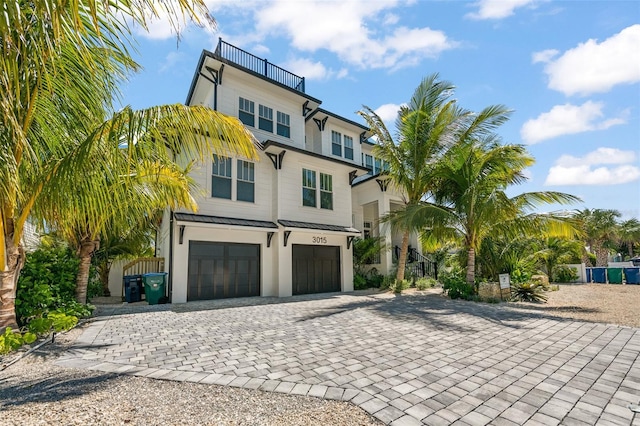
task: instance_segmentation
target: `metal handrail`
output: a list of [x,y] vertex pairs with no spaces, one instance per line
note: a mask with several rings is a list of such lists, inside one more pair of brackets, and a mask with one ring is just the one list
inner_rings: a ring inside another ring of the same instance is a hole
[[265,59],[256,56],[242,49],[225,42],[220,38],[214,54],[244,68],[268,78],[297,91],[305,93],[305,78],[292,73],[276,65],[269,62]]

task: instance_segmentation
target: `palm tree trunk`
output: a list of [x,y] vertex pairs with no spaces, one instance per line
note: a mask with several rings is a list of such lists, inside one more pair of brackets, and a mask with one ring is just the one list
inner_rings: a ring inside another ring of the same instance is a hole
[[25,253],[22,245],[13,245],[13,224],[12,221],[6,229],[8,232],[4,235],[6,251],[6,269],[0,272],[0,334],[9,326],[14,330],[18,329],[15,308],[15,301],[17,290],[17,285],[19,276],[25,261]]
[[405,274],[405,270],[407,258],[409,242],[409,231],[405,231],[403,235],[401,248],[400,253],[398,259],[398,269],[396,279],[399,283],[404,280]]
[[105,262],[98,264],[97,267],[100,279],[103,289],[103,296],[110,297],[109,282],[109,275],[111,266],[111,262],[105,260]]
[[633,243],[632,241],[628,241],[627,243],[629,258],[633,258]]
[[80,303],[84,304],[87,303],[87,290],[92,256],[99,246],[99,240],[82,239],[78,253],[80,261],[77,278],[76,279],[76,300]]
[[594,252],[596,256],[596,266],[599,267],[606,267],[608,263],[608,251],[604,248],[602,243],[598,242],[594,242],[593,247]]
[[467,265],[466,278],[467,283],[471,284],[473,285],[475,281],[475,251],[473,248],[469,248],[468,253]]

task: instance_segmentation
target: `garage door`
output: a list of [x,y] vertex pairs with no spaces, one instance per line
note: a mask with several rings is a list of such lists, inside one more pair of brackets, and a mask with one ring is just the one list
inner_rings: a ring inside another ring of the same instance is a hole
[[239,297],[260,296],[260,245],[248,244],[222,243],[191,241],[189,248],[189,267],[187,300],[191,301]]
[[340,247],[336,246],[323,246],[293,245],[292,250],[293,272],[293,294],[305,294],[329,292],[336,292],[341,290],[340,273]]

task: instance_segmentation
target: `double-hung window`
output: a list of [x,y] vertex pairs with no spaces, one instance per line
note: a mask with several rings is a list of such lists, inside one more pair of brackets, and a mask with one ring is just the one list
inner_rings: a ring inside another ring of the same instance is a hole
[[237,200],[240,201],[254,202],[255,196],[255,176],[254,163],[249,162],[242,160],[237,160]]
[[382,172],[382,160],[378,158],[375,158],[375,163],[374,174],[378,174]]
[[333,210],[333,204],[332,181],[332,175],[320,173],[320,208],[324,209]]
[[342,156],[342,143],[341,139],[342,135],[338,132],[333,131],[331,132],[332,146],[332,154],[336,156]]
[[214,155],[212,173],[212,197],[218,198],[231,199],[231,187],[232,181],[231,176],[231,167],[232,165],[231,158],[222,156]]
[[259,105],[259,123],[258,125],[259,129],[264,130],[269,132],[273,132],[273,109],[263,105]]
[[367,169],[369,174],[373,174],[373,158],[371,155],[367,154],[363,154],[364,158],[363,164],[366,169]]
[[354,158],[353,143],[353,138],[349,136],[345,135],[344,138],[344,157],[347,159],[353,160]]
[[317,203],[316,202],[316,172],[311,170],[306,169],[302,169],[302,190],[303,206],[316,207]]
[[290,115],[286,114],[279,111],[277,113],[277,134],[281,136],[289,138],[290,136]]
[[239,113],[238,117],[243,124],[253,127],[255,127],[255,119],[254,102],[240,97],[239,100]]

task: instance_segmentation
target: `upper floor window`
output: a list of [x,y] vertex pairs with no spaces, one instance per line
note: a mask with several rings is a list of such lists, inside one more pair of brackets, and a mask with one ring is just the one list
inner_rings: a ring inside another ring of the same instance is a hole
[[264,130],[269,132],[273,132],[273,112],[272,108],[267,107],[263,105],[259,105],[259,126],[258,124],[259,129]]
[[369,174],[373,174],[373,158],[371,155],[367,154],[363,154],[363,166],[367,169]]
[[382,160],[378,158],[375,158],[374,170],[374,174],[378,174],[382,172]]
[[320,173],[320,207],[323,209],[327,209],[332,210],[333,208],[332,177],[333,176],[324,173]]
[[353,138],[349,136],[345,135],[344,138],[344,157],[347,159],[353,160],[354,158],[353,143]]
[[255,167],[254,163],[249,162],[242,160],[237,160],[237,200],[240,201],[254,202],[255,196],[255,188],[254,190],[255,182]]
[[254,102],[240,97],[239,100],[239,114],[238,116],[241,122],[248,126],[255,127],[255,121]]
[[231,199],[231,158],[222,156],[214,155],[212,173],[212,197],[219,198]]
[[303,206],[316,207],[316,172],[311,170],[306,169],[302,169],[302,190]]
[[342,147],[341,134],[337,132],[333,131],[331,132],[332,146],[332,154],[338,156],[342,156]]
[[290,115],[277,111],[277,134],[281,136],[289,138],[290,136]]

